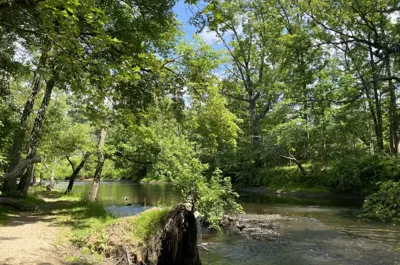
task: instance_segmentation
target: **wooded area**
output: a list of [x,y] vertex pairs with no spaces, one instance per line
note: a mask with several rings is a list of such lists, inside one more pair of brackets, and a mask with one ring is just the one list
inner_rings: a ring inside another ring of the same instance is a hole
[[397,182],[400,178],[400,168],[397,156],[400,151],[398,103],[400,42],[399,3],[394,0],[363,1],[351,0],[327,1],[256,0],[244,1],[227,0],[185,1],[194,14],[189,22],[201,32],[213,33],[215,42],[212,46],[197,35],[189,39],[182,34],[182,27],[172,9],[176,0],[79,1],[75,0],[0,0],[0,168],[3,176],[2,195],[27,195],[29,185],[36,183],[37,176],[50,180],[49,189],[53,187],[56,179],[71,179],[67,193],[73,189],[73,181],[78,177],[93,179],[93,187],[89,197],[95,201],[101,178],[170,181],[181,191],[194,210],[224,204],[223,194],[227,191],[231,201],[236,197],[231,185],[280,187],[297,186],[368,195],[378,190],[378,183],[385,181]]

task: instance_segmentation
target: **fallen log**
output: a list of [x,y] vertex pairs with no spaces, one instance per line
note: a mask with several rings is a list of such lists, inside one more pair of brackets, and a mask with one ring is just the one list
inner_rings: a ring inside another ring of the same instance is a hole
[[26,204],[14,199],[6,198],[0,198],[0,205],[3,205],[10,206],[18,210],[25,211],[33,210],[34,208],[32,205]]
[[28,166],[32,164],[41,162],[41,158],[39,156],[35,156],[35,157],[27,159],[22,160],[9,172],[4,175],[4,179],[8,179],[15,178],[22,174],[22,173],[26,168]]

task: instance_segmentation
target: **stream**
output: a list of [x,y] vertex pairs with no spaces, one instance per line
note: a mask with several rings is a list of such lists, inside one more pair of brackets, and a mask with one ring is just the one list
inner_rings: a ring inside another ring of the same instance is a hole
[[[259,214],[278,214],[290,217],[291,221],[277,230],[280,235],[276,240],[257,240],[223,231],[216,232],[204,231],[201,236],[201,244],[205,247],[199,249],[203,265],[242,265],[246,264],[259,265],[390,265],[400,265],[400,227],[386,224],[361,221],[356,218],[362,201],[355,199],[307,199],[251,193],[241,193],[240,201],[246,213]],[[121,216],[134,215],[152,206],[163,205],[172,205],[179,202],[180,197],[178,193],[174,191],[171,185],[165,184],[137,184],[118,182],[102,182],[99,191],[99,196],[111,212],[117,213]],[[91,183],[83,182],[76,182],[74,188],[74,192],[87,192]],[[64,190],[67,186],[68,182],[59,182],[56,187]],[[128,202],[134,206],[125,206],[124,197],[128,197]]]

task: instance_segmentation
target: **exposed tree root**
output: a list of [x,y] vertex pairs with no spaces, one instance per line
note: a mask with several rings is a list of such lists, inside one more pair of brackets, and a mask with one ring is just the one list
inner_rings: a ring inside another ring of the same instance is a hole
[[0,205],[4,205],[13,207],[14,208],[19,210],[26,211],[32,210],[35,208],[31,205],[25,204],[17,200],[8,198],[0,198]]

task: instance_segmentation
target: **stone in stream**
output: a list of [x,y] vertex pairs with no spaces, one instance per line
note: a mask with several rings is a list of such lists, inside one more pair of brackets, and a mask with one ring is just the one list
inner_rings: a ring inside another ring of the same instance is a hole
[[224,216],[221,222],[222,228],[226,229],[235,233],[248,236],[255,239],[266,240],[275,240],[279,235],[278,230],[283,226],[288,224],[288,221],[294,219],[277,214],[269,215],[247,214],[243,214],[234,217],[230,216]]

